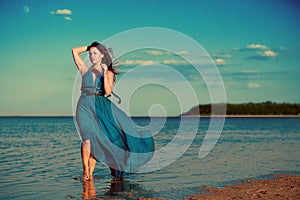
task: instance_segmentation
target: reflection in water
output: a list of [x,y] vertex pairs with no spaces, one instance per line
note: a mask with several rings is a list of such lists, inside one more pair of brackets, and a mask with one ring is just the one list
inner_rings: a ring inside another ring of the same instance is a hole
[[82,186],[83,188],[82,199],[86,200],[87,199],[95,199],[96,197],[96,192],[94,184],[94,181],[92,180],[86,180],[88,181],[83,181],[83,186]]
[[92,199],[103,198],[116,197],[128,199],[128,198],[149,197],[153,197],[150,191],[148,191],[144,189],[138,184],[132,182],[128,180],[119,179],[119,180],[114,179],[110,181],[110,186],[108,190],[103,193],[105,194],[97,194],[96,191],[94,184],[94,180],[83,181],[83,186],[82,184],[83,189],[82,198],[83,200]]

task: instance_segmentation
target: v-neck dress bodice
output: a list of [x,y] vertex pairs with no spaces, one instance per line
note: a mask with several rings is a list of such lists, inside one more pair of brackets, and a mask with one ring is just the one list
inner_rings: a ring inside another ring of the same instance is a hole
[[[93,92],[96,92],[96,90],[101,91],[103,94],[104,92],[104,79],[103,72],[98,73],[95,78],[95,80],[94,81],[93,75],[90,67],[87,72],[86,72],[82,78],[82,85],[81,90]],[[88,95],[83,92],[82,95]]]
[[154,143],[153,138],[150,133],[142,133],[138,132],[134,129],[134,125],[131,119],[107,97],[103,95],[95,95],[96,91],[100,94],[105,94],[104,85],[104,78],[103,73],[99,73],[94,82],[91,68],[82,76],[82,92],[77,105],[76,114],[76,122],[82,141],[90,140],[91,146],[91,154],[95,157],[97,161],[102,162],[109,166],[111,170],[111,174],[115,177],[122,177],[124,173],[137,173],[140,167],[146,163],[152,158],[154,151]]

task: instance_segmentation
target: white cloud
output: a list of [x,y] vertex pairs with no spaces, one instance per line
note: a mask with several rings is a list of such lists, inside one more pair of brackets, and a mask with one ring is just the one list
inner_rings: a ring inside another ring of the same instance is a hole
[[186,51],[181,51],[176,54],[183,55],[187,55],[189,53]]
[[54,14],[61,15],[71,15],[72,14],[71,10],[67,9],[59,9],[55,11],[51,11],[50,14],[56,15]]
[[152,60],[137,60],[134,62],[138,65],[149,65],[154,64],[156,63]]
[[71,21],[73,19],[71,17],[67,16],[65,16],[64,19],[68,21]]
[[148,54],[155,55],[161,55],[165,54],[165,52],[158,50],[148,50],[146,51]]
[[[191,61],[191,63],[190,63],[187,61],[182,59],[180,60],[174,59],[156,60],[132,60],[129,59],[125,60],[120,60],[120,65],[147,65],[156,64],[173,65],[189,65],[193,64],[200,65],[208,64],[211,65],[214,64],[210,61],[212,60],[204,60],[198,61],[200,60]],[[222,63],[225,64],[225,63],[226,62]]]
[[[251,59],[258,60],[264,60],[269,59],[278,55],[279,54],[271,50],[270,49],[270,48],[265,45],[257,44],[251,44],[244,48],[240,49],[236,49],[236,50],[241,51],[250,51],[255,50],[256,52],[256,54],[254,55],[248,56],[244,59],[247,60]],[[280,53],[280,49],[276,49],[279,50]]]
[[250,82],[249,84],[248,82],[248,87],[253,89],[258,88],[260,88],[260,85],[256,83]]
[[184,60],[176,60],[173,59],[169,60],[165,60],[164,59],[163,64],[169,65],[167,64],[180,65],[184,65],[188,64],[188,62]]
[[130,60],[120,61],[121,63],[121,65],[146,65],[157,64],[174,65],[187,65],[188,63],[187,61],[183,60],[178,60],[173,59],[169,60],[161,60],[163,61],[157,60]]
[[127,60],[123,61],[120,61],[120,64],[123,65],[145,65],[156,64],[156,62],[152,60]]
[[256,44],[251,44],[247,46],[247,49],[261,49],[262,50],[269,49],[266,45]]
[[224,65],[225,63],[225,61],[223,59],[219,58],[215,60],[215,63],[218,65]]
[[30,11],[30,10],[29,6],[26,6],[26,5],[22,7],[24,12],[27,13],[31,12]]
[[126,61],[121,61],[121,64],[124,65],[133,65],[136,63],[132,60],[124,60]]
[[269,57],[273,57],[277,56],[277,53],[274,52],[270,50],[265,51],[263,52],[263,56]]

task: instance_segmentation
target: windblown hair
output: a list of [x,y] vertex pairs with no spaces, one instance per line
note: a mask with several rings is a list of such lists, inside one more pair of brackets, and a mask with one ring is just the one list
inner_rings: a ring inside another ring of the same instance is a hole
[[90,45],[87,47],[87,51],[89,51],[91,47],[96,47],[104,56],[102,60],[102,63],[106,64],[108,68],[108,70],[114,73],[115,75],[119,73],[116,70],[117,67],[113,65],[113,63],[112,56],[114,56],[109,54],[111,53],[112,55],[112,51],[110,48],[111,52],[109,52],[109,50],[103,45],[95,41],[96,42],[94,42]]

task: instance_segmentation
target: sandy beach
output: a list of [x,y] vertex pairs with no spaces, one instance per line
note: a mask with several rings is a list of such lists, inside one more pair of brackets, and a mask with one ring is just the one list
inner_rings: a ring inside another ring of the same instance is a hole
[[[239,183],[235,185],[229,185],[222,188],[210,188],[206,187],[202,188],[197,188],[201,194],[191,194],[183,200],[225,200],[242,199],[246,200],[250,199],[269,200],[295,200],[300,199],[300,175],[274,175],[268,179],[262,179],[254,180],[252,179],[244,180]],[[92,191],[89,185],[83,194],[83,199],[90,199],[91,197],[95,198],[96,194],[93,184]],[[121,193],[129,198],[134,198],[138,191],[129,190]],[[138,200],[168,200],[168,198],[147,198],[139,197]],[[69,198],[76,198],[71,196],[66,197]],[[117,198],[124,200],[128,198]],[[84,186],[89,183],[88,181]],[[89,196],[85,196],[86,193]]]
[[184,199],[187,200],[219,200],[244,199],[248,199],[275,200],[279,200],[283,199],[287,200],[293,200],[300,199],[300,175],[274,175],[272,179],[266,180],[267,179],[257,180],[243,180],[240,184],[232,185],[221,188],[197,188],[200,190],[207,191],[209,194],[194,194]]

